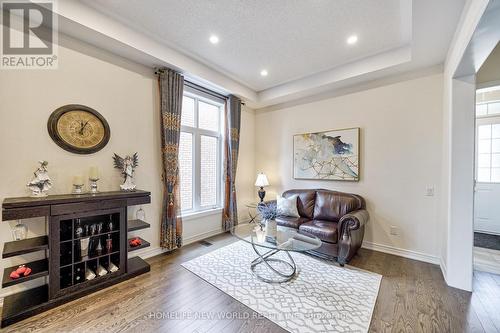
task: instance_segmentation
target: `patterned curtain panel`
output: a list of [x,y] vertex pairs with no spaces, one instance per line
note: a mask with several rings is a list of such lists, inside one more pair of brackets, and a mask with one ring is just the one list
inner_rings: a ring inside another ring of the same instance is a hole
[[233,226],[238,224],[237,215],[237,209],[235,183],[239,148],[239,140],[241,117],[241,100],[235,96],[231,95],[226,103],[225,118],[224,166],[225,196],[223,218],[223,229],[227,231]]
[[164,69],[159,72],[160,103],[161,121],[161,141],[163,168],[162,180],[163,182],[163,204],[161,225],[160,244],[162,248],[169,249],[175,249],[181,247],[182,243],[182,221],[180,215],[179,185],[178,152],[179,146],[184,79],[182,75],[170,69]]

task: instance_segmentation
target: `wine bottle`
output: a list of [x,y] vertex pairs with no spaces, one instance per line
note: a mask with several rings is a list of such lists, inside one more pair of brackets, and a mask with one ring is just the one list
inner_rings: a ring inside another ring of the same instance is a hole
[[96,248],[97,255],[100,256],[102,253],[102,248],[103,250],[101,243],[101,237],[98,237],[98,242]]
[[77,282],[81,282],[83,280],[84,274],[83,269],[79,266],[78,265],[75,269],[75,279]]
[[81,221],[78,217],[78,219],[76,219],[75,233],[75,237],[78,238],[82,237],[83,235],[83,227],[81,225]]
[[95,244],[95,239],[94,237],[90,237],[90,239],[88,247],[88,254],[89,258],[94,256]]
[[107,253],[111,253],[112,251],[112,241],[111,236],[109,233],[106,240],[106,247]]

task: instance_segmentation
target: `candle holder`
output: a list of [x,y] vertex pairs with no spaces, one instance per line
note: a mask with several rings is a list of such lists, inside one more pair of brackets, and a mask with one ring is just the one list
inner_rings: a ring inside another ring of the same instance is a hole
[[90,183],[90,193],[95,194],[99,192],[98,190],[97,181],[100,179],[93,179],[91,178],[89,179]]
[[73,194],[82,194],[83,192],[83,186],[85,185],[81,184],[73,184]]

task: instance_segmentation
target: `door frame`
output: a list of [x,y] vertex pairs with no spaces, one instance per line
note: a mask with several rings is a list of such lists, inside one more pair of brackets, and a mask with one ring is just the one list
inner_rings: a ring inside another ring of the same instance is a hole
[[443,182],[446,187],[445,201],[443,205],[445,221],[445,232],[441,266],[446,281],[450,286],[466,290],[472,291],[473,269],[474,180],[475,154],[474,141],[475,125],[475,94],[476,90],[475,77],[477,72],[496,45],[500,39],[500,21],[498,17],[500,10],[500,0],[478,0],[467,2],[449,52],[445,66],[445,122],[444,126],[445,134],[444,167]]

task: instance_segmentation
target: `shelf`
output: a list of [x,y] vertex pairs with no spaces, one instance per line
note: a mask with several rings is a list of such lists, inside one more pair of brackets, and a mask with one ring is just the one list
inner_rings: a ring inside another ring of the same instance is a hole
[[150,265],[140,257],[135,257],[128,259],[127,266],[128,272],[125,274],[136,276],[150,271]]
[[130,220],[127,222],[128,228],[128,232],[134,231],[142,229],[149,228],[150,226],[150,224],[144,221],[136,219],[137,220]]
[[122,191],[100,192],[96,194],[92,194],[86,193],[78,195],[73,194],[55,195],[39,198],[27,197],[5,198],[2,205],[2,220],[4,221],[43,216],[70,214],[83,211],[77,209],[93,210],[110,208],[114,208],[118,202],[125,206],[131,206],[151,203],[150,192],[146,191],[137,190],[135,191]]
[[85,258],[87,259],[78,260],[80,261],[75,261],[74,263],[70,263],[66,265],[61,265],[60,268],[62,268],[78,264],[92,260],[104,257],[115,254],[119,253],[119,250],[108,253],[104,253],[98,256],[88,257]]
[[64,240],[60,241],[60,243],[64,243],[78,240],[88,238],[101,236],[111,234],[116,233],[120,231],[119,229],[110,231],[104,232],[102,232],[98,234],[83,236],[76,238]]
[[119,271],[113,272],[109,272],[106,274],[102,276],[96,275],[93,279],[89,280],[85,280],[85,278],[82,282],[76,283],[74,283],[66,287],[61,289],[61,290],[74,289],[76,288],[81,289],[87,288],[89,286],[101,283],[106,280],[111,279],[113,279],[122,275],[124,273],[118,270]]
[[10,275],[13,270],[17,269],[19,265],[14,266],[5,268],[2,281],[2,288],[8,287],[13,285],[48,275],[48,261],[49,260],[45,259],[35,261],[26,263],[24,265],[32,269],[32,271],[30,275],[26,277],[22,277],[15,279],[10,278]]
[[[2,328],[13,323],[29,317],[31,312],[35,309],[40,308],[49,301],[48,298],[48,285],[42,285],[42,286],[31,289],[6,296],[4,300],[2,312]],[[17,319],[12,319],[17,317]]]
[[113,251],[108,253],[104,253],[100,255],[96,256],[88,257],[85,259],[84,259],[77,261],[74,262],[74,265],[84,262],[86,262],[95,259],[99,258],[104,257],[118,253],[119,253],[118,249],[117,251]]
[[134,247],[130,246],[129,242],[132,238],[133,239],[137,237],[134,237],[127,240],[128,252],[134,251],[137,250],[151,246],[150,245],[150,243],[139,237],[136,238],[139,238],[141,240],[142,244],[138,246]]
[[150,198],[150,191],[134,190],[136,191],[118,191],[100,192],[93,194],[89,193],[85,193],[78,195],[72,194],[50,195],[43,197],[27,197],[5,198],[2,207],[5,209],[30,207],[72,203],[95,201],[99,202],[100,201],[115,199],[142,199],[149,202],[144,202],[145,205],[151,201],[144,198]]
[[24,240],[14,241],[4,243],[4,248],[2,254],[2,258],[6,258],[24,254],[48,249],[48,236],[38,236],[40,237],[29,238]]
[[48,286],[46,285],[13,294],[5,297],[3,304],[1,326],[4,327],[58,306],[115,284],[132,278],[150,271],[150,265],[138,256],[127,260],[127,272],[108,279],[99,284],[90,285],[77,292],[50,300],[48,297]]

